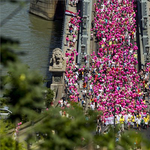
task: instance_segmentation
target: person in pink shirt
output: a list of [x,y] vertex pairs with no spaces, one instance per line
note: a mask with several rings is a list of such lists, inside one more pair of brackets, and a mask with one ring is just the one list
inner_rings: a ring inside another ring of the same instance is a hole
[[66,39],[66,46],[69,46],[69,36],[67,34]]

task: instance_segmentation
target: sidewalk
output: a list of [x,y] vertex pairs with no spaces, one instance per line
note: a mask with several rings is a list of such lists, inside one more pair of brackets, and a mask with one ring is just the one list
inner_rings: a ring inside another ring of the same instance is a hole
[[[69,32],[69,28],[68,24],[70,20],[71,17],[72,19],[72,16],[68,16],[67,14],[66,19],[66,23],[65,27],[66,25],[66,30],[64,35],[63,36],[65,37],[63,42],[64,46],[63,53],[64,51],[64,56],[66,52],[71,53],[75,48],[77,51],[77,42],[78,42],[77,40],[75,44],[72,48],[72,50],[69,50],[69,46],[66,45],[66,38],[68,34],[70,40],[72,40],[72,34],[71,36]],[[67,10],[71,11],[75,13],[77,13],[77,9],[76,6],[71,6],[69,3],[67,9]],[[78,39],[78,32],[76,35],[76,39]],[[76,62],[76,58],[75,56],[74,62]]]
[[[97,48],[98,46],[97,45],[95,35],[94,37],[95,32],[91,31],[93,32],[93,40],[90,41],[90,56],[93,52],[93,51],[97,52]],[[93,21],[94,20],[94,16],[95,12],[94,3],[97,3],[97,0],[93,0],[92,9],[92,15],[91,20]],[[92,29],[92,24],[91,27]]]

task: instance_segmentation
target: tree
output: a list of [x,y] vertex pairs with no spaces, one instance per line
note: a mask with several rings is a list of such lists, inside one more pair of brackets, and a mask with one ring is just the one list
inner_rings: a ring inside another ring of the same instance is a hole
[[42,91],[44,90],[42,79],[42,78],[38,73],[29,71],[27,67],[25,65],[18,63],[13,63],[15,64],[10,63],[9,66],[8,70],[10,74],[4,77],[3,82],[5,82],[4,92],[4,96],[6,99],[6,104],[9,106],[11,111],[12,111],[11,119],[14,121],[18,119],[21,120],[22,116],[23,115],[28,116],[30,120],[31,119],[35,118],[41,111],[44,107],[44,96]]
[[9,135],[8,134],[7,132],[9,131],[7,130],[8,128],[7,126],[9,125],[1,120],[0,121],[0,149],[3,150],[16,150],[16,144],[18,149],[19,150],[25,150],[24,146],[26,146],[22,143],[19,143],[15,140]]
[[45,150],[51,149],[56,150],[72,150],[72,149],[81,147],[85,146],[91,141],[92,141],[93,136],[92,132],[94,128],[95,124],[93,121],[96,117],[95,115],[91,116],[89,120],[87,121],[86,122],[85,116],[81,108],[77,107],[72,107],[74,108],[70,108],[64,109],[63,108],[62,113],[67,114],[65,115],[69,117],[62,117],[60,114],[61,109],[57,108],[51,108],[47,111],[45,111],[43,115],[45,117],[40,124],[35,127],[35,131],[33,132],[39,133],[43,139],[43,140],[40,145],[40,149]]
[[53,101],[54,93],[50,88],[47,88],[46,93],[45,102],[46,108],[49,108]]

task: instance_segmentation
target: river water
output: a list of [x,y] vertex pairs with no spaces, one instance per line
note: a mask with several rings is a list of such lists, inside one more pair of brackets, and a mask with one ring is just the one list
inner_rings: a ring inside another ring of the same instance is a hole
[[[20,45],[20,50],[25,52],[26,54],[25,56],[21,56],[20,59],[21,59],[23,63],[27,64],[30,68],[32,70],[34,69],[39,71],[43,77],[44,78],[48,79],[50,78],[48,70],[50,56],[53,49],[57,47],[61,48],[62,28],[62,21],[47,21],[43,19],[33,15],[29,13],[29,3],[22,8],[19,12],[5,23],[0,30],[2,35],[16,39],[20,40],[21,44]],[[4,19],[15,10],[18,6],[18,4],[6,3],[2,2],[4,3],[0,3],[0,18],[1,22]]]

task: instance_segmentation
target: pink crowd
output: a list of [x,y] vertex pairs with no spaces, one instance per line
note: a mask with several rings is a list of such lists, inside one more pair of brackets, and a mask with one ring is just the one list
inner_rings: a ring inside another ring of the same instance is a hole
[[[81,21],[81,17],[77,16],[71,18],[68,26],[70,34],[70,39],[68,35],[66,38],[66,44],[68,47],[68,51],[65,53],[67,61],[65,77],[65,82],[66,92],[69,96],[69,100],[74,102],[85,103],[86,99],[90,99],[90,107],[92,110],[101,111],[103,120],[103,122],[106,118],[114,116],[111,114],[115,111],[116,116],[117,115],[137,114],[141,114],[144,118],[148,112],[147,104],[145,102],[145,97],[144,92],[142,86],[149,91],[149,81],[150,63],[147,64],[145,70],[147,76],[145,78],[145,82],[141,81],[141,74],[136,69],[138,64],[137,57],[137,52],[138,48],[135,41],[136,35],[136,22],[135,17],[136,17],[134,1],[128,0],[103,0],[103,2],[99,1],[99,3],[94,3],[95,11],[95,16],[93,22],[91,30],[91,35],[95,34],[95,38],[97,39],[98,47],[98,51],[93,51],[90,57],[90,65],[87,70],[87,61],[85,55],[85,65],[82,67],[80,67],[75,63],[78,53],[74,47],[76,40],[72,40],[76,37],[76,33],[79,29],[79,24]],[[83,83],[83,90],[79,91],[80,81],[84,82]],[[70,33],[70,27],[72,31]]]

